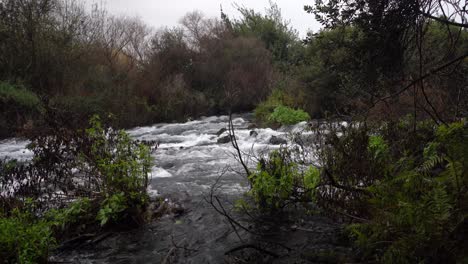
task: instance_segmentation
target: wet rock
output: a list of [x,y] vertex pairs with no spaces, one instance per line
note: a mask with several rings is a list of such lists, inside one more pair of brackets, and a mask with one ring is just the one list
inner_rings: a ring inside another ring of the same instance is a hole
[[246,128],[249,129],[253,129],[257,128],[257,125],[255,124],[251,124]]
[[227,136],[222,137],[217,140],[217,143],[221,144],[225,144],[230,142],[231,141],[231,137],[229,135]]
[[259,134],[255,131],[253,130],[251,131],[250,132],[250,137],[257,137],[258,135]]
[[215,134],[218,136],[219,136],[228,130],[226,128],[222,128]]
[[284,139],[279,137],[273,136],[272,136],[269,141],[270,144],[275,145],[287,144],[287,141]]

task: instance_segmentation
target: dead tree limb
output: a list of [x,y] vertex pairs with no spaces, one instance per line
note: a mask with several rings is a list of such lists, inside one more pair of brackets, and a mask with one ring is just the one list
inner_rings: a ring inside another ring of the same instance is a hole
[[448,20],[437,17],[430,14],[429,13],[421,12],[421,13],[423,16],[439,22],[445,24],[454,26],[464,28],[468,28],[468,24],[460,23],[453,21]]
[[237,152],[239,161],[244,169],[247,176],[251,175],[250,174],[248,167],[242,157],[242,154],[236,138],[235,133],[234,126],[232,120],[232,113],[229,113],[229,124],[228,129],[229,135],[231,139],[231,143],[234,148],[236,151]]

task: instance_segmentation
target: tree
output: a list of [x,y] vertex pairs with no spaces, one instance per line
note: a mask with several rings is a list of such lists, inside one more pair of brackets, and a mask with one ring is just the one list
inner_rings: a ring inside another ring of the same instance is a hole
[[[391,83],[384,84],[386,96],[367,90],[372,97],[371,106],[375,106],[379,102],[386,102],[412,89],[414,100],[414,116],[418,113],[417,108],[431,117],[438,123],[444,122],[444,118],[432,103],[427,92],[427,81],[436,75],[440,77],[443,71],[448,70],[453,73],[458,70],[455,65],[460,65],[468,55],[466,50],[460,49],[465,31],[467,16],[467,12],[461,1],[443,1],[423,0],[401,1],[371,1],[367,0],[351,1],[344,0],[340,1],[316,1],[315,6],[306,6],[305,10],[310,13],[314,13],[319,21],[327,28],[337,28],[349,26],[357,27],[363,32],[369,56],[367,57],[375,69],[383,75],[376,79],[372,79],[371,85],[377,84],[379,80],[387,80]],[[445,29],[445,37],[438,40],[447,44],[442,59],[435,64],[431,61],[425,39],[430,27],[433,27],[434,23],[442,25]],[[416,97],[419,93],[423,96],[425,103],[421,105]],[[451,112],[451,118],[460,114],[456,110]],[[417,66],[414,60],[416,55],[418,59]],[[462,93],[460,85],[457,94]],[[365,83],[358,85],[365,87]],[[458,102],[456,108],[460,108]]]
[[290,27],[288,22],[284,20],[281,14],[281,11],[275,3],[270,2],[270,7],[266,10],[266,14],[264,15],[253,10],[238,6],[238,10],[241,14],[241,18],[232,22],[232,28],[235,35],[249,37],[256,37],[263,41],[267,49],[270,50],[275,61],[279,63],[288,62],[291,57],[291,51],[295,45],[299,44],[297,31]]

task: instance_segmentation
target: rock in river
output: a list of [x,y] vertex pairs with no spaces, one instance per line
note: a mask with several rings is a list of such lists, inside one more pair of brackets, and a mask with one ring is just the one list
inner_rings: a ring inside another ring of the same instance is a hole
[[218,136],[219,136],[228,130],[226,128],[222,128],[215,134]]
[[250,135],[249,133],[250,137],[257,137],[258,135],[259,134],[255,131],[254,130],[250,131]]
[[227,136],[223,136],[225,137],[218,138],[217,143],[221,144],[225,144],[230,142],[231,141],[231,137],[229,135]]
[[279,137],[273,136],[272,136],[269,141],[269,143],[273,145],[278,145],[285,144],[288,142],[284,139]]

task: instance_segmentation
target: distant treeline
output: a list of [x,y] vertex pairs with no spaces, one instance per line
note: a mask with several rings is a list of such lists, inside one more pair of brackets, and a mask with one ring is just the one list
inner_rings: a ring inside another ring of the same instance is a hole
[[[272,3],[265,15],[239,6],[239,19],[231,19],[220,9],[220,18],[207,18],[197,11],[189,13],[180,19],[180,26],[154,30],[137,18],[111,15],[100,4],[89,8],[81,0],[0,0],[0,137],[11,136],[19,132],[32,131],[63,118],[64,125],[83,126],[91,115],[111,116],[115,126],[128,127],[164,121],[182,120],[195,116],[226,113],[230,111],[250,111],[257,107],[257,118],[263,119],[278,106],[303,109],[315,118],[330,114],[368,113],[369,106],[374,106],[373,115],[402,115],[406,110],[405,105],[414,105],[413,99],[401,97],[393,109],[375,99],[395,92],[418,75],[419,67],[416,57],[418,50],[415,39],[405,39],[397,35],[382,39],[356,24],[328,27],[302,41],[296,32],[282,17],[278,7]],[[451,75],[428,79],[425,93],[436,99],[433,106],[442,114],[466,109],[466,100],[461,95],[465,92],[467,62],[462,60]],[[468,34],[463,30],[456,41],[461,45],[452,45],[446,33],[446,24],[430,21],[424,40],[424,69],[446,58],[448,48],[453,58],[467,50]]]

